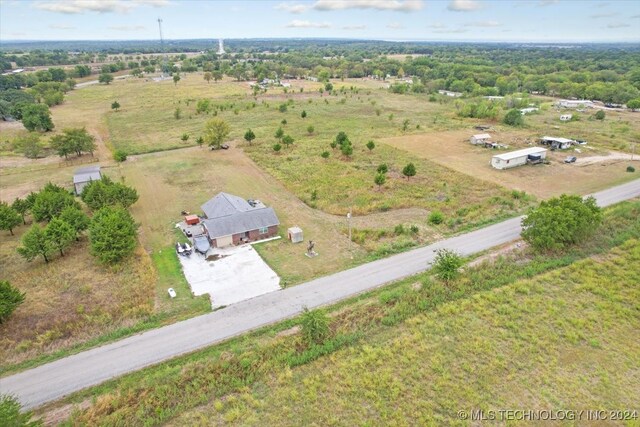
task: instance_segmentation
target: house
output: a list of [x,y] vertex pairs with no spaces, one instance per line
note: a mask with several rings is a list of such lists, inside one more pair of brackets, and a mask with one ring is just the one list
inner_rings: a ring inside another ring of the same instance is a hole
[[565,114],[560,116],[560,121],[565,121],[563,122],[570,121],[572,119],[572,115],[570,114]]
[[483,144],[484,144],[490,141],[491,137],[489,134],[485,133],[483,134],[479,134],[473,135],[470,139],[470,143],[474,145]]
[[546,136],[545,136],[541,138],[541,144],[551,146],[552,149],[567,149],[572,145],[576,143],[576,141],[571,139]]
[[595,107],[593,101],[589,100],[566,100],[562,99],[564,100],[559,100],[556,104],[557,107],[568,108],[584,108],[586,107],[591,108]]
[[445,90],[438,90],[438,92],[439,94],[451,97],[461,97],[462,95],[462,93]]
[[502,96],[483,96],[483,98],[488,100],[491,101],[499,101],[504,99],[504,97]]
[[506,169],[523,165],[529,163],[540,163],[546,156],[547,149],[538,147],[531,147],[524,149],[515,151],[496,155],[492,157],[491,166],[497,169]]
[[206,234],[212,247],[221,247],[265,239],[276,236],[278,232],[279,221],[273,208],[266,206],[258,200],[246,200],[237,196],[221,192],[201,206],[205,218],[202,222]]
[[520,109],[521,114],[524,115],[534,112],[539,110],[539,108],[535,107],[530,107],[526,108]]
[[76,170],[73,177],[74,190],[77,195],[81,194],[85,186],[92,181],[100,180],[102,177],[100,170],[100,166],[90,166],[92,167],[87,167]]

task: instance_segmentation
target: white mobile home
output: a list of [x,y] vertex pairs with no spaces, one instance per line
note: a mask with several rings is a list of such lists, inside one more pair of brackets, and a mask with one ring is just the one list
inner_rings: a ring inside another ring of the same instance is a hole
[[595,106],[594,105],[593,101],[589,100],[559,100],[556,104],[556,106],[566,108],[592,108]]
[[541,137],[541,144],[551,146],[552,149],[567,149],[572,145],[576,143],[576,141],[571,139],[546,136]]
[[470,138],[470,143],[475,145],[480,144],[485,144],[485,143],[490,141],[491,140],[491,136],[489,134],[485,133],[484,134],[480,134],[474,135]]
[[492,157],[491,164],[495,169],[506,169],[523,165],[529,162],[534,163],[538,163],[546,158],[547,149],[538,147],[533,147],[507,153],[499,154]]

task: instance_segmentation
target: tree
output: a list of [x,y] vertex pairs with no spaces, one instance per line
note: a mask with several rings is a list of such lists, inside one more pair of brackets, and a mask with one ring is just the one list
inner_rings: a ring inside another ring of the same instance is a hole
[[302,335],[307,343],[310,345],[315,344],[321,344],[330,335],[329,318],[324,310],[317,309],[311,311],[306,307],[304,307],[300,322]]
[[3,422],[3,426],[12,427],[40,427],[43,425],[43,421],[39,419],[35,420],[32,420],[33,414],[32,412],[22,412],[20,403],[15,397],[8,395],[0,394],[0,418]]
[[285,144],[286,147],[290,147],[294,142],[295,140],[289,135],[285,135],[282,139],[282,143]]
[[124,207],[105,207],[96,212],[91,221],[89,227],[89,234],[91,253],[104,263],[109,264],[117,263],[132,253],[136,246],[137,227],[131,215]]
[[117,112],[121,106],[118,101],[114,101],[111,105],[111,109],[115,110]]
[[38,134],[29,132],[28,134],[19,136],[16,140],[15,145],[16,150],[22,153],[25,157],[30,158],[38,158],[42,153],[43,149],[43,145]]
[[133,188],[120,183],[115,183],[107,177],[103,177],[101,180],[93,181],[84,187],[81,196],[82,200],[93,210],[96,211],[106,206],[112,206],[119,205],[127,209],[138,200],[138,196],[137,191]]
[[186,142],[187,142],[189,138],[189,134],[187,133],[183,133],[181,136],[181,141]]
[[388,165],[384,163],[382,164],[380,164],[377,168],[377,172],[382,174],[386,174],[388,171]]
[[600,110],[595,113],[594,118],[597,120],[604,120],[606,115],[605,116],[605,111],[601,110]]
[[83,231],[87,230],[90,222],[89,218],[82,210],[72,206],[68,206],[62,210],[58,218],[62,220],[71,226],[75,232],[74,237],[78,240],[80,235]]
[[340,150],[344,156],[349,157],[353,154],[353,147],[350,142],[348,143],[346,143],[342,144]]
[[55,248],[59,251],[61,256],[64,256],[64,250],[67,249],[76,238],[76,232],[72,226],[60,218],[55,218],[45,227],[45,235],[52,243]]
[[98,80],[100,82],[98,83],[103,83],[107,85],[109,85],[114,79],[113,75],[112,75],[108,73],[101,73]]
[[307,114],[305,110],[304,109],[301,113],[301,118],[303,118],[303,119],[307,117]]
[[256,137],[254,133],[251,129],[249,129],[245,132],[244,137],[244,139],[251,145],[252,142],[255,138]]
[[375,144],[374,141],[370,140],[369,140],[366,145],[366,146],[370,152],[375,148]]
[[35,196],[34,202],[31,208],[33,219],[38,222],[46,221],[50,221],[61,213],[68,205],[79,209],[79,204],[70,193],[60,187],[55,186],[51,184],[47,184],[47,186]]
[[204,140],[202,136],[200,136],[196,138],[196,142],[199,147],[202,147],[203,143],[204,145]]
[[335,140],[335,142],[339,145],[341,146],[346,143],[350,143],[349,139],[346,133],[342,131],[341,131],[336,135]]
[[23,224],[26,225],[26,216],[29,211],[31,207],[30,203],[26,200],[24,199],[16,198],[11,206],[14,210],[20,214],[22,218]]
[[177,107],[174,111],[174,117],[177,121],[178,120],[181,118],[181,111],[180,107]]
[[315,130],[314,127],[315,126],[310,125],[307,127],[307,131],[309,134],[313,134]]
[[13,235],[13,228],[19,225],[22,221],[22,217],[14,208],[10,206],[5,202],[0,202],[0,230],[9,230],[11,235]]
[[321,157],[324,159],[328,159],[330,155],[331,154],[327,151],[323,151],[321,154]]
[[279,153],[279,151],[280,151],[282,147],[281,144],[277,143],[272,146],[272,147],[275,153]]
[[333,90],[333,85],[329,82],[327,82],[324,87],[325,91],[330,92]]
[[505,116],[503,120],[504,123],[511,126],[517,126],[515,127],[522,126],[524,123],[524,119],[522,113],[517,109],[511,109]]
[[204,80],[208,81],[207,82],[208,84],[212,80],[213,76],[211,72],[205,72],[204,75]]
[[541,202],[539,207],[531,209],[522,222],[523,229],[522,234],[523,239],[530,244],[537,250],[546,251],[562,250],[568,246],[580,242],[592,234],[602,221],[602,214],[593,196],[583,200],[580,196],[561,195],[560,197]]
[[59,156],[67,158],[69,154],[75,153],[77,156],[81,156],[83,152],[87,152],[93,154],[96,148],[95,139],[85,128],[71,128],[67,129],[64,129],[62,134],[56,135],[52,137],[50,143],[51,147],[55,149]]
[[203,136],[204,141],[212,148],[219,149],[223,142],[228,136],[230,132],[230,127],[225,121],[221,119],[216,118],[208,121],[205,125]]
[[219,71],[215,71],[212,73],[213,75],[214,82],[218,82],[216,81],[222,80],[223,76],[223,73]]
[[626,107],[633,110],[640,109],[640,98],[634,98],[636,99],[629,100],[626,105],[628,106]]
[[274,137],[280,141],[282,141],[282,139],[284,135],[284,131],[280,126],[276,131],[274,135]]
[[178,73],[174,73],[172,78],[175,86],[177,86],[177,84],[181,79],[180,75]]
[[377,185],[379,190],[383,184],[384,185],[386,182],[386,175],[383,173],[377,173],[374,178],[374,183]]
[[448,283],[456,279],[460,274],[460,269],[464,264],[464,259],[459,254],[452,250],[446,249],[439,249],[436,254],[432,269],[438,278]]
[[43,228],[36,224],[35,224],[22,236],[22,246],[17,248],[17,252],[26,259],[30,261],[38,256],[42,256],[47,264],[49,261],[49,257],[55,249],[53,243],[46,234]]
[[32,105],[27,105],[23,108],[21,113],[23,126],[30,131],[38,131],[45,132],[53,129],[54,125],[51,119],[51,114],[49,108],[46,104],[30,104]]
[[410,123],[409,119],[405,119],[403,122],[403,126],[402,128],[403,132],[406,132],[408,130],[409,124]]
[[[18,289],[11,285],[8,281],[2,280],[0,283],[0,324],[7,320],[17,307],[24,302],[25,297],[25,293],[21,293]],[[0,410],[0,419],[7,419],[2,417],[2,410]]]
[[416,168],[414,164],[412,163],[408,163],[403,169],[402,171],[403,175],[407,177],[408,180],[411,177],[416,175]]

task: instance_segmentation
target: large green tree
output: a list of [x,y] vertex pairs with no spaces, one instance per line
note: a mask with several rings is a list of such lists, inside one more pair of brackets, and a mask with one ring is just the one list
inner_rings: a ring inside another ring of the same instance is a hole
[[0,202],[0,230],[9,230],[11,235],[13,235],[13,228],[19,225],[22,221],[22,217],[15,209],[10,206],[5,202]]
[[25,128],[30,131],[40,131],[45,132],[53,129],[54,125],[51,119],[51,114],[49,108],[46,104],[30,104],[32,105],[27,105],[23,108],[21,113],[22,117],[22,122]]
[[210,146],[216,149],[220,148],[222,144],[228,136],[231,130],[228,124],[223,119],[215,118],[208,121],[205,125],[203,136],[204,141]]
[[595,199],[591,197],[583,200],[580,196],[570,195],[561,195],[560,197],[554,198],[541,202],[539,207],[531,209],[522,222],[523,229],[522,234],[523,239],[538,250],[562,250],[568,246],[579,242],[591,235],[602,221],[601,209],[597,205]]
[[45,234],[51,241],[53,245],[59,252],[61,256],[64,256],[64,250],[66,250],[76,238],[76,231],[70,224],[59,218],[53,218],[45,228]]
[[31,209],[31,205],[28,200],[24,199],[16,198],[12,204],[11,207],[17,212],[21,215],[23,223],[24,224],[26,225],[26,216],[30,210]]
[[50,144],[52,148],[56,150],[57,154],[61,157],[67,158],[68,155],[74,153],[78,156],[81,156],[83,152],[93,154],[96,148],[95,139],[85,128],[68,128],[63,130],[62,134],[56,135],[51,138]]
[[49,257],[56,249],[51,240],[43,228],[36,224],[35,224],[22,236],[22,246],[17,248],[17,252],[29,261],[41,255],[47,264],[49,261]]
[[107,85],[111,83],[114,79],[113,75],[112,75],[108,73],[101,73],[98,80],[100,82],[98,83],[103,83]]
[[53,184],[49,183],[41,191],[36,194],[31,210],[32,215],[35,221],[41,222],[44,221],[49,221],[61,213],[63,209],[69,206],[79,208],[79,204],[69,192],[62,188]]
[[524,118],[520,110],[516,109],[511,109],[505,116],[503,122],[508,125],[513,126],[522,126],[524,123]]
[[120,205],[127,208],[136,202],[139,198],[137,191],[133,188],[120,183],[115,183],[105,176],[100,180],[91,182],[85,186],[81,195],[82,200],[94,211],[106,206]]
[[80,209],[73,206],[69,206],[64,208],[60,214],[59,218],[67,223],[74,229],[75,233],[75,238],[78,239],[80,234],[84,231],[88,229],[90,221],[89,217]]
[[91,253],[104,263],[109,264],[117,263],[128,256],[135,250],[136,244],[137,226],[131,214],[123,207],[118,206],[116,207],[105,207],[99,210],[92,218],[89,228],[89,234]]

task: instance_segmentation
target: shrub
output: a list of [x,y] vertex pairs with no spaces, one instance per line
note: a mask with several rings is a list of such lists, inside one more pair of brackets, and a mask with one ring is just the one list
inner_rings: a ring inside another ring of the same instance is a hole
[[452,250],[446,249],[438,249],[432,269],[438,278],[448,283],[456,279],[460,274],[459,270],[465,262],[459,254]]
[[17,307],[24,302],[25,294],[21,292],[7,281],[0,281],[0,324],[7,320]]
[[35,427],[42,426],[43,424],[42,420],[36,420],[32,421],[33,414],[30,412],[22,412],[20,403],[14,396],[4,395],[0,395],[0,418],[3,426],[20,427]]
[[400,235],[404,234],[406,230],[402,224],[399,224],[395,226],[394,230],[394,234],[399,235]]
[[431,212],[428,218],[428,223],[436,225],[441,224],[444,220],[444,215],[442,212],[438,211],[435,211]]
[[383,163],[384,164],[380,164],[377,169],[377,172],[381,174],[385,174],[388,172],[388,168],[387,164]]
[[123,162],[127,160],[127,153],[123,150],[119,149],[114,152],[114,160],[118,162]]
[[504,123],[511,126],[517,126],[515,127],[522,126],[524,123],[524,119],[521,113],[518,109],[511,109],[505,116],[503,120]]
[[627,165],[626,172],[632,173],[635,172],[635,168],[633,166],[629,165],[628,167]]
[[302,331],[302,335],[307,343],[310,345],[315,344],[320,344],[328,337],[330,332],[329,325],[329,319],[326,313],[322,310],[318,309],[310,311],[309,309],[305,307],[301,319],[300,323]]
[[595,113],[594,118],[597,120],[604,120],[606,115],[605,112],[606,111],[600,110]]

